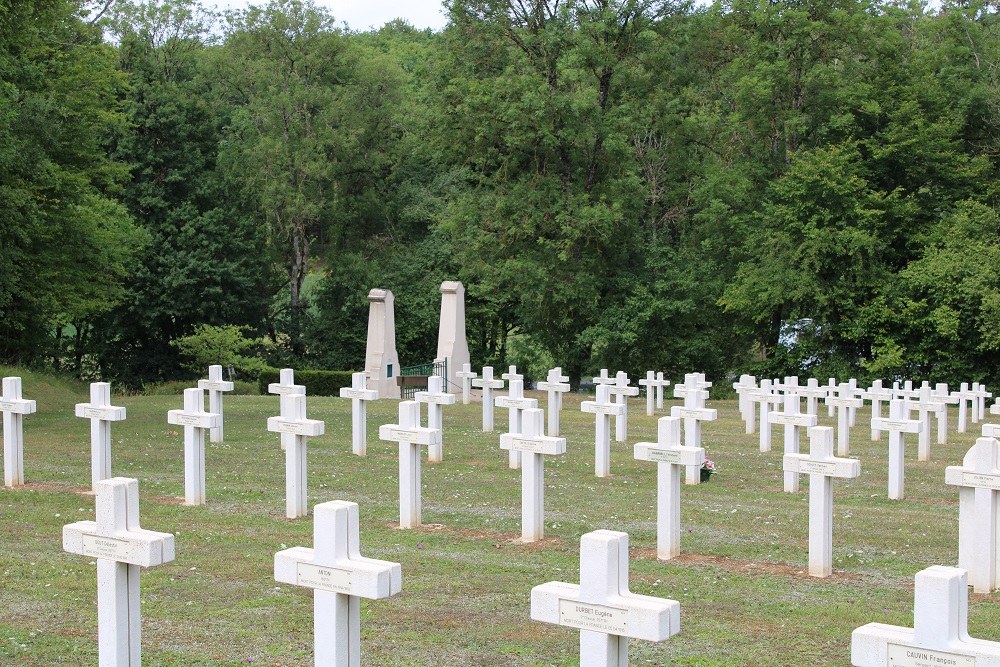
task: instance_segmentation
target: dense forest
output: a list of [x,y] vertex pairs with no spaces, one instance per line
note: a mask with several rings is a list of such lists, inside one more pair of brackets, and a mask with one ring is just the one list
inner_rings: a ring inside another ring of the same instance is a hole
[[698,369],[719,380],[741,373],[1000,382],[1000,7],[992,1],[874,2],[863,0],[718,0],[710,5],[654,0],[446,0],[449,23],[441,32],[421,31],[397,20],[374,32],[355,32],[309,1],[277,0],[247,10],[213,14],[192,0],[0,0],[0,362],[46,367],[130,386],[188,376],[200,350],[217,346],[244,377],[265,365],[341,369],[363,368],[369,288],[382,286],[396,293],[397,344],[403,365],[429,361],[434,356],[441,280],[462,280],[466,287],[469,340],[474,365],[517,363],[534,374],[550,363],[562,365],[575,381],[601,366],[637,375],[652,367],[676,375]]

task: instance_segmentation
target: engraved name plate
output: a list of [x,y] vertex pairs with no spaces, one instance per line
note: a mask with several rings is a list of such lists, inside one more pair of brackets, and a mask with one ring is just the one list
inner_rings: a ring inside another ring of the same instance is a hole
[[962,477],[962,486],[970,487],[985,488],[996,490],[1000,490],[1000,475],[985,474],[970,472],[963,472]]
[[297,585],[346,594],[351,594],[352,577],[350,571],[327,566],[322,566],[306,563],[297,563]]
[[346,388],[342,388],[340,394],[342,398],[358,399],[365,400],[370,400],[370,392],[373,390],[365,390]]
[[88,534],[82,536],[83,555],[122,562],[127,562],[129,553],[129,543],[125,540]]
[[799,468],[799,472],[803,473],[820,474],[829,476],[835,474],[837,469],[837,464],[832,462],[800,461]]
[[888,648],[888,667],[975,667],[976,663],[975,657],[945,652],[905,646],[889,643]]
[[675,464],[681,464],[681,452],[676,450],[655,448],[651,448],[648,450],[648,460],[658,462],[663,462]]
[[579,602],[573,600],[559,599],[560,625],[617,635],[624,635],[627,631],[627,610],[603,605]]

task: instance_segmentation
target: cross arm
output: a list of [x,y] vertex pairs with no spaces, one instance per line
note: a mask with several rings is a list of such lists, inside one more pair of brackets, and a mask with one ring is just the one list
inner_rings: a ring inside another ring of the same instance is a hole
[[423,391],[421,392],[415,392],[414,397],[415,401],[429,404],[450,405],[455,404],[456,400],[455,395],[448,393],[442,393],[440,394]]
[[716,409],[698,408],[687,408],[680,406],[675,406],[671,407],[671,417],[693,418],[706,421],[713,421],[717,419],[718,413]]
[[270,383],[268,386],[268,393],[281,395],[284,394],[306,394],[306,387],[303,385],[283,385],[279,383]]
[[379,599],[386,598],[401,591],[401,566],[397,563],[362,557],[338,559],[329,564],[316,564],[314,548],[293,547],[276,553],[274,557],[275,580],[283,583],[336,592],[369,599]]
[[215,428],[221,424],[221,415],[214,413],[203,413],[205,412],[194,413],[179,409],[168,411],[167,421],[171,424],[185,426],[190,426],[200,428]]
[[502,380],[473,379],[471,383],[473,387],[481,388],[502,389],[506,383]]
[[787,415],[780,412],[772,412],[768,414],[768,423],[806,427],[811,427],[817,425],[817,416],[803,413],[799,414]]
[[699,447],[679,446],[664,448],[653,442],[639,442],[634,445],[634,459],[639,460],[669,463],[688,466],[694,465],[701,466],[704,462],[704,448]]
[[315,437],[324,434],[325,430],[325,422],[321,420],[306,419],[296,420],[290,420],[279,416],[267,418],[267,425],[268,431],[282,433],[290,433],[295,435]]
[[797,472],[807,474],[818,474],[830,477],[841,478],[855,478],[859,476],[861,471],[860,460],[837,457],[831,457],[825,460],[812,460],[809,455],[789,453],[783,456],[783,470],[790,472]]
[[496,407],[515,409],[532,409],[537,408],[537,399],[531,398],[512,398],[508,396],[499,396],[494,401]]
[[198,382],[198,388],[205,390],[224,391],[222,392],[232,391],[234,388],[234,383],[230,381],[210,380],[200,379]]
[[882,418],[873,418],[871,421],[871,428],[883,431],[895,431],[914,434],[919,433],[923,430],[923,422],[916,420],[906,420]]
[[543,381],[536,384],[536,385],[539,390],[550,391],[565,392],[569,391],[572,387],[567,383]]
[[500,447],[504,450],[511,450],[549,455],[559,455],[566,453],[566,439],[561,437],[540,436],[530,437],[518,434],[505,433],[500,436]]
[[435,445],[441,443],[441,430],[424,427],[403,428],[396,424],[389,424],[379,426],[379,438],[383,440],[422,445]]
[[13,400],[0,400],[0,412],[8,412],[16,414],[33,414],[36,410],[36,400],[15,399]]
[[578,585],[559,582],[550,582],[534,587],[531,592],[531,619],[543,622],[656,642],[662,641],[680,632],[680,604],[676,601],[628,593],[621,595],[609,595],[605,603],[591,603],[580,600],[580,589]]
[[70,553],[123,562],[144,567],[150,567],[174,560],[175,555],[173,534],[140,529],[119,532],[109,536],[98,534],[97,522],[91,521],[81,521],[63,526],[63,549]]
[[365,400],[379,400],[379,394],[377,390],[361,389],[356,389],[349,387],[344,387],[339,390],[339,395],[343,398]]
[[602,404],[595,401],[583,401],[581,404],[581,411],[586,413],[601,414],[616,416],[623,416],[626,412],[626,406],[622,404]]
[[98,419],[106,421],[121,421],[126,419],[126,408],[113,406],[94,406],[89,403],[79,403],[75,405],[75,416],[90,419]]

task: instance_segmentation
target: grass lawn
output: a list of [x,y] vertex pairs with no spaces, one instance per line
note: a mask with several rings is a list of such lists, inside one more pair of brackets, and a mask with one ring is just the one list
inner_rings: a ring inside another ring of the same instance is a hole
[[[481,404],[444,408],[444,462],[423,465],[423,529],[398,530],[397,445],[378,441],[377,426],[398,421],[395,400],[369,404],[368,457],[351,454],[350,401],[322,396],[308,399],[309,418],[326,420],[326,434],[309,442],[309,504],[340,499],[360,503],[362,555],[402,563],[403,593],[387,600],[362,602],[363,665],[578,665],[578,632],[529,620],[530,588],[547,581],[579,582],[579,536],[602,527],[631,535],[630,590],[681,602],[681,635],[660,644],[631,642],[631,665],[737,666],[848,665],[851,630],[870,621],[912,625],[913,574],[928,566],[957,564],[958,489],[944,485],[944,467],[960,463],[978,431],[954,435],[954,407],[948,445],[932,445],[931,462],[917,463],[915,436],[907,436],[906,500],[887,500],[887,441],[870,442],[868,408],[859,413],[850,451],[863,462],[860,479],[834,482],[834,576],[820,581],[807,576],[808,476],[797,494],[782,493],[781,431],[776,428],[772,453],[759,453],[757,435],[746,435],[734,401],[711,401],[720,418],[703,429],[704,447],[721,469],[708,483],[682,488],[682,556],[664,563],[655,557],[655,464],[632,459],[632,444],[656,437],[656,417],[646,417],[644,398],[630,401],[629,442],[612,444],[611,478],[594,477],[594,416],[580,412],[581,395],[565,398],[561,421],[568,454],[546,459],[546,540],[532,545],[520,545],[520,472],[509,469],[498,439],[507,422],[506,410],[496,411],[497,432],[481,432]],[[183,435],[166,421],[166,412],[183,404],[179,396],[115,397],[129,418],[112,426],[114,475],[139,478],[142,527],[175,533],[177,560],[142,573],[143,659],[146,666],[241,665],[312,666],[312,592],[273,581],[273,553],[289,546],[313,546],[312,517],[290,521],[284,517],[284,459],[275,434],[266,431],[266,417],[277,414],[277,397],[237,396],[225,400],[225,442],[207,446],[207,506],[183,507]],[[0,492],[0,665],[97,665],[96,571],[92,560],[61,551],[62,525],[95,516],[90,494],[89,421],[73,417],[73,403],[88,401],[86,388],[24,373],[24,397],[38,400],[38,412],[25,418],[25,487]],[[969,630],[974,637],[1000,641],[1000,608],[995,597],[971,595]],[[834,425],[822,408],[820,424]]]

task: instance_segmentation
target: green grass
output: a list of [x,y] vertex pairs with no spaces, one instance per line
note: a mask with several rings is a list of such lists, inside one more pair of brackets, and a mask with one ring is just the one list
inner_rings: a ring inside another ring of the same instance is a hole
[[[482,434],[480,404],[445,408],[445,461],[423,466],[423,529],[398,530],[397,445],[377,441],[377,425],[396,421],[396,402],[383,400],[370,405],[368,457],[351,455],[348,400],[310,397],[309,417],[326,420],[327,434],[310,442],[309,505],[340,498],[360,503],[362,554],[402,563],[403,591],[392,599],[362,602],[363,665],[578,665],[578,632],[529,620],[530,588],[550,580],[579,581],[579,536],[602,527],[630,533],[632,591],[681,601],[681,635],[661,644],[631,642],[632,665],[848,665],[851,630],[870,621],[912,624],[912,575],[931,564],[955,565],[957,557],[957,490],[944,484],[944,466],[960,463],[974,436],[952,434],[950,444],[932,447],[932,461],[918,464],[915,443],[907,448],[905,501],[886,499],[886,444],[869,442],[868,411],[862,411],[852,435],[852,454],[863,461],[860,479],[835,482],[834,577],[822,581],[806,576],[808,481],[799,494],[782,493],[780,431],[769,454],[759,453],[757,435],[746,435],[734,401],[718,401],[719,421],[704,426],[704,445],[722,469],[709,483],[682,489],[683,556],[667,563],[655,559],[655,465],[631,458],[635,441],[655,439],[656,419],[644,415],[644,400],[631,402],[629,443],[613,443],[611,479],[593,477],[593,416],[579,412],[580,397],[567,398],[561,419],[569,453],[546,462],[546,541],[520,546],[520,472],[509,470],[496,433]],[[114,403],[128,407],[128,419],[113,426],[113,473],[139,478],[143,527],[176,533],[177,560],[142,573],[144,665],[312,665],[312,592],[273,581],[273,553],[289,545],[312,546],[312,519],[284,519],[284,463],[276,435],[266,432],[266,418],[277,413],[276,397],[226,397],[226,442],[207,447],[207,506],[179,506],[183,490],[183,449],[180,429],[166,424],[166,411],[182,405],[178,396],[117,396]],[[73,417],[72,403],[87,400],[85,387],[25,373],[24,397],[38,399],[38,413],[25,418],[25,488],[0,490],[0,665],[96,665],[96,574],[91,560],[61,551],[61,527],[68,522],[93,517],[93,497],[83,494],[89,486],[89,422]],[[972,596],[969,625],[973,636],[1000,641],[1000,607],[991,596]],[[506,412],[497,410],[497,426],[506,425]]]

